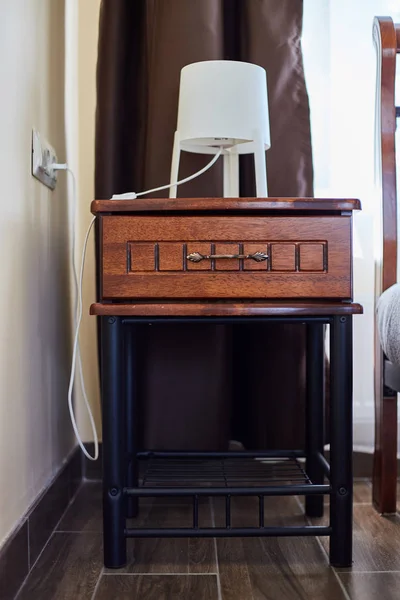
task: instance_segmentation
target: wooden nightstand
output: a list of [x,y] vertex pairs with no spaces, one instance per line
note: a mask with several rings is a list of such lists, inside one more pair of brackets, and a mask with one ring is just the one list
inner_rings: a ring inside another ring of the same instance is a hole
[[[126,537],[183,537],[321,535],[330,535],[330,562],[336,566],[350,566],[352,559],[352,315],[361,313],[363,309],[352,301],[352,211],[361,208],[357,200],[275,198],[205,199],[139,199],[131,201],[93,201],[92,210],[99,220],[101,301],[91,306],[91,314],[102,317],[103,491],[105,566],[120,567],[126,562]],[[255,323],[263,320],[307,324],[307,377],[306,448],[293,451],[218,453],[138,451],[135,430],[137,422],[136,382],[134,370],[135,328],[140,323],[178,322]],[[138,498],[148,496],[190,496],[193,502],[193,526],[189,528],[126,528],[126,516],[137,516]],[[267,527],[264,522],[264,497],[272,495],[305,495],[307,516],[321,516],[323,512],[323,494],[330,494],[330,522],[329,526]],[[330,325],[331,392],[330,397],[330,466],[323,455],[324,423],[324,327]],[[259,498],[258,527],[231,527],[231,498],[236,496],[255,496]],[[226,527],[199,527],[199,499],[204,496],[224,496],[226,500]],[[254,472],[255,486],[239,475]],[[188,459],[195,465],[189,478],[184,464]],[[162,468],[162,481],[152,476]],[[139,463],[148,465],[142,473]]]

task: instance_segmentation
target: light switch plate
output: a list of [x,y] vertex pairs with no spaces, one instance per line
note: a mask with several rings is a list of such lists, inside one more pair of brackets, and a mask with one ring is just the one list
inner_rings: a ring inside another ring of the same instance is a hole
[[31,165],[32,175],[52,190],[55,188],[57,181],[57,171],[51,169],[51,165],[58,162],[56,153],[54,149],[46,140],[42,138],[37,130],[33,129],[32,134]]

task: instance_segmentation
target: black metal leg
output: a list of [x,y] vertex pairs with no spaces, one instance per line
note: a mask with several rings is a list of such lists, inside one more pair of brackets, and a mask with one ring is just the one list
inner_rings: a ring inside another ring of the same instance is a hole
[[330,522],[332,529],[330,544],[330,563],[337,567],[349,567],[352,563],[352,504],[353,490],[352,445],[353,432],[352,417],[352,317],[348,316],[344,317],[334,316],[331,328],[331,350],[330,354],[331,366],[330,421],[330,449],[331,483],[332,490],[330,502]]
[[[306,413],[306,471],[313,484],[324,484],[324,472],[321,464],[317,457],[319,453],[323,454],[324,436],[324,326],[320,324],[307,324],[307,331],[306,376],[307,390]],[[306,514],[311,517],[321,517],[324,511],[323,496],[307,496],[305,503]]]
[[123,491],[125,475],[125,414],[123,396],[123,345],[122,322],[121,317],[102,317],[101,331],[102,371],[102,428],[103,450],[103,526],[104,548],[104,563],[106,567],[118,568],[126,565],[125,510],[125,501]]
[[[127,430],[126,434],[127,452],[127,475],[126,484],[128,488],[138,486],[138,461],[136,457],[137,449],[137,388],[136,357],[136,328],[128,325],[125,329],[125,371],[126,393],[126,426]],[[129,519],[138,516],[139,501],[137,497],[131,496],[127,496],[126,515]]]

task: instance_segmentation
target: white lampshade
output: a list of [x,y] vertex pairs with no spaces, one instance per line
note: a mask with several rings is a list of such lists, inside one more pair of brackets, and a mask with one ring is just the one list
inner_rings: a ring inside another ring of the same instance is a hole
[[240,154],[255,153],[255,140],[264,145],[266,151],[270,146],[270,138],[266,72],[262,67],[249,63],[234,61],[218,60],[193,63],[184,67],[181,72],[177,130],[181,149],[191,152],[211,154],[217,152],[220,147],[230,148],[235,147],[235,151]]

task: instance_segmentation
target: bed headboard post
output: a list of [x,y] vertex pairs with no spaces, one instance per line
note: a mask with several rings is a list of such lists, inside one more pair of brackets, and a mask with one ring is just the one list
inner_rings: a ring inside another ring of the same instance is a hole
[[[397,203],[395,141],[396,122],[395,89],[396,54],[398,50],[399,30],[397,32],[392,19],[387,17],[375,17],[373,27],[373,37],[377,55],[375,146],[376,185],[381,192],[379,241],[382,250],[380,260],[375,262],[375,303],[383,291],[397,282]],[[385,358],[380,342],[376,318],[374,339],[375,353],[374,378],[375,396],[375,445],[373,475],[373,502],[380,512],[392,512],[396,510],[397,458],[397,395],[385,386]]]
[[391,17],[375,17],[373,27],[373,36],[377,57],[376,104],[376,138],[375,143],[377,183],[382,191],[382,256],[381,281],[376,281],[376,297],[397,281],[397,192],[395,146],[396,117],[395,92],[396,55],[400,38],[400,28],[395,26]]

